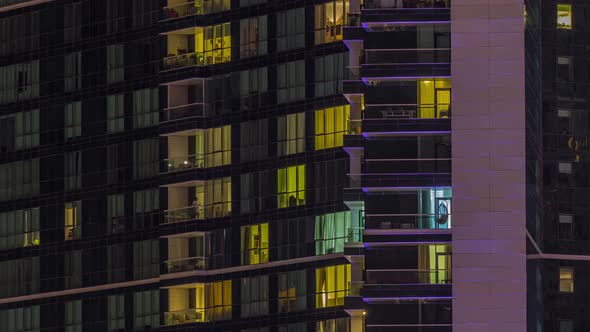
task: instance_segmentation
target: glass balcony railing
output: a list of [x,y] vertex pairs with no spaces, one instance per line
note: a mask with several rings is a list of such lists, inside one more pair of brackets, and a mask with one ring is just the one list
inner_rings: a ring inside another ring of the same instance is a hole
[[351,281],[349,284],[348,293],[347,291],[347,296],[361,296],[361,291],[364,284],[364,282],[362,281]]
[[165,70],[185,67],[201,65],[205,65],[205,58],[203,52],[188,52],[184,53],[178,52],[182,54],[170,55],[164,58],[164,62],[163,65]]
[[212,13],[230,10],[230,0],[201,0],[197,1],[192,1],[163,8],[163,19],[170,19],[194,15],[204,15]]
[[185,207],[176,209],[166,210],[164,214],[164,223],[173,223],[197,219],[204,219],[204,207],[189,206]]
[[231,203],[218,203],[220,204],[215,204],[203,206],[190,206],[176,209],[166,210],[164,214],[164,223],[173,223],[191,220],[202,220],[206,219],[226,217],[231,215]]
[[231,51],[229,47],[223,47],[225,48],[204,52],[196,52],[185,50],[178,50],[176,54],[170,54],[163,59],[163,69],[166,70],[194,66],[198,66],[209,65],[231,61]]
[[432,118],[446,119],[451,117],[451,104],[442,104],[437,104],[398,104],[374,106],[365,106],[364,119],[389,119],[393,120],[400,119],[412,119],[421,118],[428,119],[426,118],[434,119]]
[[183,158],[173,158],[165,159],[162,166],[161,171],[165,173],[180,171],[197,168],[204,168],[204,157],[202,156],[191,155]]
[[346,242],[352,243],[353,242],[362,242],[363,240],[363,232],[364,228],[362,227],[349,227],[347,231],[347,235]]
[[365,0],[365,9],[386,9],[425,8],[450,8],[451,0]]
[[371,215],[365,217],[365,229],[398,229],[402,230],[421,229],[451,229],[451,214],[403,214],[401,215]]
[[192,104],[182,105],[178,106],[170,107],[163,110],[165,117],[165,121],[169,121],[181,119],[185,118],[200,117],[205,117],[205,104],[201,103],[194,103]]
[[171,325],[176,325],[190,323],[226,320],[231,318],[232,305],[223,305],[225,306],[220,306],[208,308],[194,308],[172,311],[164,312],[164,325],[168,326]]
[[442,269],[432,270],[408,269],[385,269],[383,270],[366,270],[366,285],[383,285],[387,284],[391,285],[410,284],[451,284],[451,270]]
[[170,311],[164,313],[164,325],[176,325],[190,323],[201,322],[205,322],[205,309],[183,309],[185,310]]
[[395,64],[418,63],[443,63],[450,62],[451,50],[447,48],[438,48],[434,49],[401,49],[397,50],[385,49],[369,49],[365,50],[364,64]]
[[190,257],[186,258],[165,261],[163,264],[165,273],[170,273],[192,271],[199,271],[206,270],[208,264],[206,257]]

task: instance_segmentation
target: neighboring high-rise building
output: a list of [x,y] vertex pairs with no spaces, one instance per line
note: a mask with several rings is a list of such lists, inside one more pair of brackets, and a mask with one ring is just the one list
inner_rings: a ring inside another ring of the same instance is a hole
[[589,219],[590,157],[590,2],[581,0],[418,0],[0,0],[0,332],[82,331],[359,332],[586,331],[590,273]]

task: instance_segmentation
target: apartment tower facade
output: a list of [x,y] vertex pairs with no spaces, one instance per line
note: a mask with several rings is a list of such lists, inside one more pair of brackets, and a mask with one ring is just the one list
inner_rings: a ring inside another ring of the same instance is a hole
[[590,4],[580,0],[364,0],[0,0],[0,331],[146,331],[321,332],[585,331],[590,325],[584,315],[589,291],[583,284],[589,270],[586,194],[589,123],[588,57]]

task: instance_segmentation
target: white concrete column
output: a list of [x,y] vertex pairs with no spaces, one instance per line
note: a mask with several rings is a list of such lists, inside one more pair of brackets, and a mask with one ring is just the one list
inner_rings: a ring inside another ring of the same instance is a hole
[[526,267],[525,246],[526,236],[525,213],[525,67],[523,0],[452,0],[451,18],[452,46],[452,116],[453,246],[453,332],[526,331]]

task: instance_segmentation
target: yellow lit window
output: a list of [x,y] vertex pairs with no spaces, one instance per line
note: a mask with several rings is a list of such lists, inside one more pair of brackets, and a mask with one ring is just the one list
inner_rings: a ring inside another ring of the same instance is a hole
[[322,308],[343,305],[344,303],[344,298],[350,286],[351,273],[350,264],[340,265],[321,268],[316,269],[316,308]]
[[[230,164],[231,162],[231,125],[214,128],[209,128],[205,130],[204,144],[205,148],[205,167],[212,167]],[[197,134],[196,139],[196,144],[200,143]]]
[[343,28],[347,23],[347,19],[349,8],[349,0],[340,0],[317,5],[315,7],[315,44],[319,44],[342,40],[343,36]]
[[559,272],[559,290],[560,292],[569,293],[573,293],[574,291],[574,269],[570,267],[560,267]]
[[231,319],[232,299],[232,284],[231,280],[225,280],[206,284],[192,284],[175,286],[168,289],[168,310],[165,314],[165,325],[174,325],[198,322],[203,322],[224,320]]
[[281,208],[297,206],[305,204],[305,165],[299,165],[295,166],[279,169],[277,172],[277,179],[278,187],[277,189],[278,207]]
[[205,64],[216,64],[231,61],[231,33],[230,22],[221,24],[205,27],[203,31],[204,35],[196,35],[196,39],[201,36],[203,43],[204,58]]
[[418,114],[415,115],[419,118],[449,118],[451,109],[451,79],[432,79],[428,80],[418,80]]
[[443,284],[450,283],[452,271],[451,266],[452,261],[451,250],[451,246],[444,244],[433,244],[431,245],[420,245],[418,248],[418,259],[419,277],[420,283],[431,284]]
[[244,265],[265,263],[268,262],[269,256],[268,227],[268,223],[259,224],[241,227],[241,240],[242,264]]
[[206,285],[205,294],[206,296],[205,303],[207,307],[207,311],[206,318],[210,321],[224,320],[231,319],[232,305],[232,284],[231,280],[223,280],[225,281],[214,282]]
[[572,28],[572,8],[571,4],[558,4],[557,7],[557,28],[560,29],[568,29],[568,30]]
[[305,151],[305,113],[292,114],[277,118],[277,138],[278,142],[277,149],[277,153],[279,156],[284,155],[303,152]]
[[230,23],[224,23],[206,27],[195,27],[177,30],[167,34],[167,55],[164,61],[164,68],[169,69],[199,65],[208,65],[227,62],[231,61],[231,27]]
[[167,5],[164,9],[164,14],[166,19],[170,19],[175,18],[193,15],[202,15],[217,12],[228,10],[231,8],[230,4],[231,0],[198,0],[194,1],[180,0],[168,0]]
[[342,106],[338,106],[315,111],[315,146],[316,150],[338,147],[343,146],[343,136],[348,133],[349,129],[350,109],[350,105],[346,105]]
[[[204,210],[205,218],[217,218],[229,216],[231,213],[231,178],[228,177],[224,178],[205,181],[204,188],[203,190],[201,185],[196,187],[196,197],[198,203],[201,196],[205,197],[200,201],[204,201]],[[196,209],[200,209],[199,205]]]
[[65,240],[70,240],[79,239],[81,235],[81,222],[80,218],[81,214],[81,210],[80,207],[81,203],[80,201],[65,203],[64,216],[64,236]]

